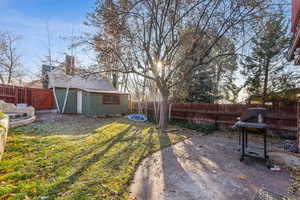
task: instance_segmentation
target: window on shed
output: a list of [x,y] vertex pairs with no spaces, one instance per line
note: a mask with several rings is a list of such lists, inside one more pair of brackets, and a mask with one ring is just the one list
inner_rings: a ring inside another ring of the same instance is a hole
[[120,104],[120,96],[117,94],[104,94],[103,97],[103,104]]

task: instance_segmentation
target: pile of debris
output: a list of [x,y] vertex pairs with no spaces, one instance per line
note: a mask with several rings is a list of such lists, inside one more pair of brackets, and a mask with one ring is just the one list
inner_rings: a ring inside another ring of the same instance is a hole
[[289,193],[299,196],[297,195],[300,195],[300,167],[293,167],[295,168],[291,169],[291,175],[292,179],[291,184],[289,189]]

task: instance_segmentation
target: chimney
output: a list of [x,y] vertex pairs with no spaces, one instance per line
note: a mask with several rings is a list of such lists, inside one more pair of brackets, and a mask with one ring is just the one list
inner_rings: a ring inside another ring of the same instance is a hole
[[75,60],[74,56],[72,56],[66,55],[65,60],[65,70],[67,75],[73,75],[75,70],[74,69],[74,64]]

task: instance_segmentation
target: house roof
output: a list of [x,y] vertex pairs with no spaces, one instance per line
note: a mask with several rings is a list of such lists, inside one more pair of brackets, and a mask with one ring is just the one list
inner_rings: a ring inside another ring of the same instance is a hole
[[299,46],[300,48],[300,32],[299,28],[300,12],[300,1],[298,0],[292,0],[292,23],[291,25],[293,34],[293,41],[292,45],[289,50],[287,58],[290,61],[294,59],[295,60],[294,63],[296,65],[300,65]]
[[[298,94],[300,94],[300,88],[294,88],[285,90],[282,91],[269,93],[266,97],[266,99],[267,101],[283,99],[288,99],[294,101],[298,98]],[[249,97],[250,102],[251,101],[261,101],[262,99],[262,95],[253,95]]]
[[51,70],[53,71],[49,72],[48,71],[49,83],[48,87],[51,88],[57,87],[64,88],[73,88],[85,90],[98,91],[103,91],[107,92],[109,91],[114,92],[118,92],[117,90],[108,79],[99,75],[91,75],[86,78],[83,77],[79,75],[67,75],[59,70]]
[[24,87],[37,88],[43,88],[43,85],[41,80],[35,80],[33,81],[24,83]]

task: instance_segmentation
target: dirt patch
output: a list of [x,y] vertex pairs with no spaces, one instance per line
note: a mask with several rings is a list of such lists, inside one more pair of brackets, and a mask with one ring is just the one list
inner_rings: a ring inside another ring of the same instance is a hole
[[272,172],[261,162],[255,159],[248,158],[243,162],[239,162],[240,153],[238,150],[238,141],[235,136],[231,138],[225,137],[220,134],[215,134],[206,136],[194,136],[191,138],[156,153],[145,159],[137,170],[134,180],[130,188],[132,199],[145,200],[145,199],[154,200],[158,200],[162,199],[167,200],[205,200],[216,199],[245,200],[255,198],[257,192],[263,189],[279,194],[288,195],[289,181],[289,173],[285,171],[279,172]]
[[[128,123],[125,118],[102,118],[88,117],[81,115],[63,114],[65,115],[50,113],[37,114],[37,120],[33,123],[29,125],[23,127],[17,128],[22,132],[26,131],[29,135],[31,131],[33,135],[47,136],[52,135],[74,135],[89,134],[94,132],[98,128],[104,125],[115,122],[121,122],[123,121]],[[14,130],[14,132],[18,132],[16,131]]]

